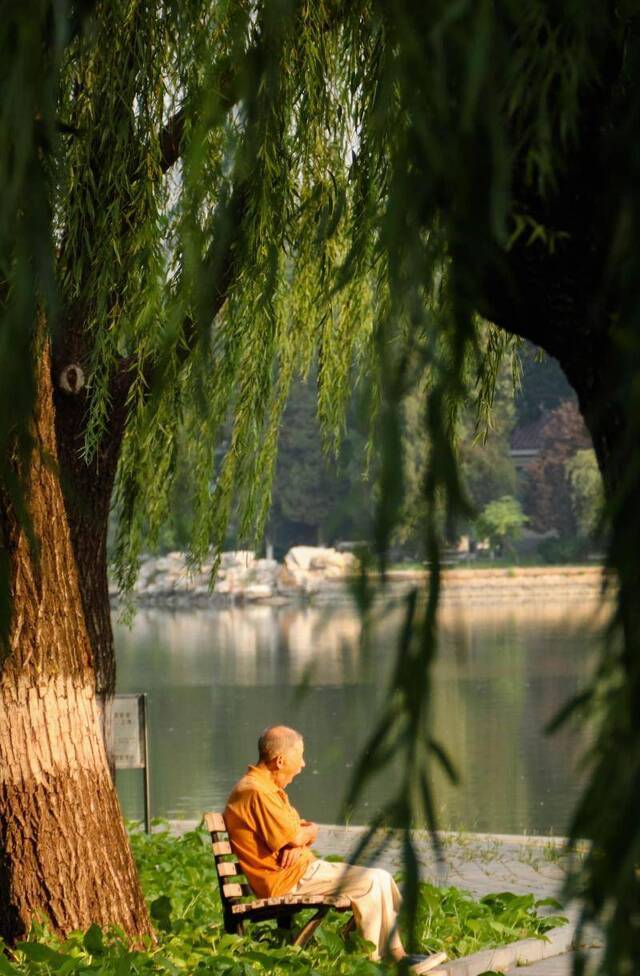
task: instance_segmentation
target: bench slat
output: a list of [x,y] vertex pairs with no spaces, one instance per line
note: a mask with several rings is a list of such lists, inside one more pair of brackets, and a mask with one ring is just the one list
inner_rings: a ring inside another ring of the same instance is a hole
[[331,896],[313,895],[288,895],[254,900],[248,903],[242,903],[231,905],[232,914],[244,914],[250,912],[263,910],[267,908],[278,909],[278,908],[295,910],[310,907],[328,906],[340,911],[345,911],[351,909],[351,900],[346,896],[335,895]]
[[238,870],[238,865],[234,862],[221,862],[217,864],[217,869],[219,877],[235,876],[240,873]]
[[222,892],[225,898],[231,898],[242,897],[244,893],[242,885],[237,883],[230,883],[222,885]]
[[233,853],[230,843],[227,841],[218,841],[212,843],[213,852],[216,857],[224,855],[228,855]]
[[204,815],[204,821],[207,828],[210,832],[226,832],[226,826],[222,814],[214,812],[210,812],[205,814]]

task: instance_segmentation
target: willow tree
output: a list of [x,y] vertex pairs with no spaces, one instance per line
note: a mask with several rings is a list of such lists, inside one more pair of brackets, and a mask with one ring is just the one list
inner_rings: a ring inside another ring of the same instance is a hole
[[[115,2],[51,6],[40,0],[37,16],[16,9],[6,21],[3,87],[1,241],[4,280],[2,459],[5,554],[14,605],[5,673],[45,699],[65,659],[60,639],[46,637],[48,653],[35,658],[25,648],[38,639],[44,596],[70,608],[85,688],[92,680],[85,650],[89,639],[100,696],[113,690],[113,658],[106,589],[106,519],[115,482],[119,521],[118,562],[121,584],[131,585],[142,537],[161,524],[179,449],[187,450],[194,473],[194,560],[221,541],[234,494],[242,533],[259,532],[266,512],[280,415],[291,377],[318,356],[318,409],[328,441],[337,437],[355,366],[368,381],[382,459],[376,545],[382,554],[403,507],[401,424],[404,398],[415,387],[425,388],[424,421],[432,447],[423,472],[427,545],[437,566],[441,503],[464,509],[455,454],[453,417],[474,371],[487,399],[509,337],[524,336],[557,358],[575,390],[603,473],[611,530],[609,565],[617,580],[617,617],[590,700],[597,704],[599,727],[590,776],[572,828],[595,842],[578,884],[586,915],[608,923],[607,973],[623,974],[640,955],[636,872],[640,824],[639,484],[638,201],[638,26],[633,4],[586,1],[409,4],[408,0]],[[439,573],[433,572],[425,608],[411,600],[396,674],[397,692],[372,744],[375,765],[401,750],[404,791],[390,812],[401,821],[419,813],[432,823],[429,763],[447,759],[430,735],[429,666],[435,652]],[[45,891],[36,862],[23,899],[14,820],[18,795],[32,796],[22,770],[0,794],[6,881],[23,918]],[[47,551],[60,552],[68,531],[80,589],[64,593]],[[64,518],[38,519],[44,481],[64,494]],[[57,454],[34,418],[47,415],[56,426]],[[478,315],[496,323],[487,346],[477,336]],[[47,346],[51,346],[53,394],[42,379]],[[28,557],[40,585],[20,590]],[[217,454],[221,427],[232,430],[225,453]]]
[[[322,83],[326,55],[337,64],[338,49],[329,12],[238,3],[120,0],[78,5],[41,1],[3,17],[2,34],[2,291],[0,509],[4,606],[0,694],[0,935],[10,940],[25,932],[36,913],[44,911],[54,930],[64,933],[95,921],[145,935],[150,928],[111,779],[103,737],[109,739],[108,703],[116,685],[106,566],[107,521],[117,478],[118,570],[125,589],[135,576],[140,543],[160,528],[182,443],[194,474],[194,561],[223,538],[235,490],[241,532],[259,531],[266,517],[278,422],[292,377],[319,355],[319,401],[326,429],[336,434],[349,387],[349,375],[370,330],[371,282],[354,278],[331,302],[332,274],[346,254],[346,235],[336,227],[343,203],[338,177],[349,145],[351,119],[334,124]],[[220,465],[217,453],[220,429],[231,430],[229,447]]]

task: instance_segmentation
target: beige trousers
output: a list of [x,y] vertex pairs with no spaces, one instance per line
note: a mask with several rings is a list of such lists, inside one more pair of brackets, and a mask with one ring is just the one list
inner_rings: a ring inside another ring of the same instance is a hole
[[375,945],[371,958],[377,960],[391,950],[402,948],[397,926],[397,915],[401,902],[401,897],[395,881],[386,870],[362,867],[340,862],[329,862],[318,859],[311,863],[292,893],[325,895],[336,894],[345,895],[351,899],[354,917],[358,928],[364,938]]

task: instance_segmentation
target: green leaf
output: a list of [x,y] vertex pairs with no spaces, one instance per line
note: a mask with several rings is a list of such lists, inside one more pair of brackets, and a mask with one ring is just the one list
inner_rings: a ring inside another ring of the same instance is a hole
[[46,963],[51,969],[58,970],[67,961],[67,957],[60,953],[41,943],[26,941],[19,944],[16,950],[23,954],[31,961],[41,963]]
[[90,954],[95,956],[103,954],[104,950],[104,946],[102,930],[98,925],[93,923],[87,931],[84,937],[83,942],[85,948]]
[[131,962],[131,956],[127,953],[121,956],[117,961],[114,970],[114,976],[130,976],[133,969]]
[[265,968],[269,972],[273,967],[273,956],[266,953],[252,950],[243,953],[243,957],[259,964]]
[[11,964],[2,951],[0,951],[0,976],[18,976],[19,971],[17,967]]
[[158,965],[162,966],[172,976],[180,976],[182,971],[165,955],[159,955],[154,958]]
[[549,897],[541,899],[535,901],[535,908],[543,907],[547,906],[553,908],[557,910],[562,910],[563,906],[558,900],[552,897]]
[[162,895],[151,903],[150,908],[151,917],[157,922],[160,928],[164,931],[170,931],[171,927],[171,919],[172,903],[170,898],[166,895]]
[[540,931],[545,932],[556,927],[567,924],[570,920],[566,917],[562,916],[546,916],[541,919],[539,923]]

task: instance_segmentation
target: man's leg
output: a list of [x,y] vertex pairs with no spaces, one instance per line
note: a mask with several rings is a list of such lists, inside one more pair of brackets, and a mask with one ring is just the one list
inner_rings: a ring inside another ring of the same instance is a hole
[[379,880],[382,891],[381,907],[382,919],[382,930],[390,934],[388,945],[388,951],[397,958],[403,955],[405,951],[400,938],[397,921],[399,911],[401,904],[401,896],[395,881],[389,872],[382,870],[378,870]]
[[328,862],[319,860],[314,862],[293,891],[297,894],[343,894],[351,899],[354,915],[358,928],[365,939],[374,945],[373,959],[378,959],[387,952],[396,957],[403,956],[404,952],[397,927],[397,916],[401,901],[401,896],[393,879],[389,873],[381,869],[361,867],[340,862]]

